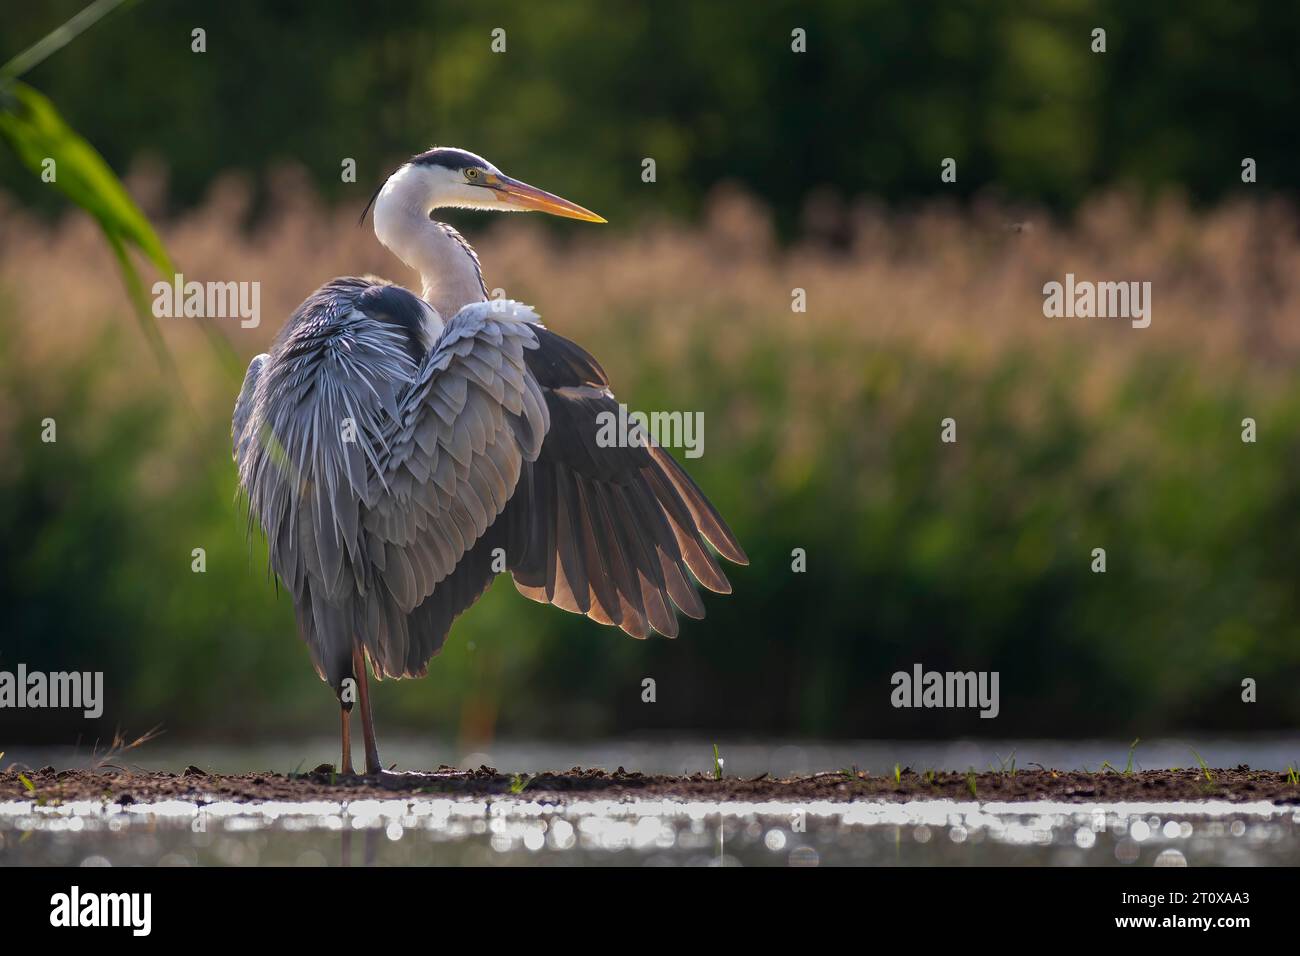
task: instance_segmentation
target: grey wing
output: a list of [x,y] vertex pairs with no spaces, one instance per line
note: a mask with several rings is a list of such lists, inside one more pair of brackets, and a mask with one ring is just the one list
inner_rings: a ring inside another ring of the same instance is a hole
[[392,456],[366,519],[368,550],[384,586],[371,595],[368,647],[389,675],[419,675],[441,646],[454,619],[483,593],[499,571],[510,570],[520,593],[644,637],[653,628],[672,637],[678,632],[674,606],[695,618],[705,611],[690,577],[721,593],[731,589],[707,544],[738,564],[748,561],[735,538],[699,489],[668,454],[655,447],[605,448],[597,442],[599,414],[618,410],[603,371],[587,352],[536,323],[494,319],[489,305],[467,307],[449,326],[404,408],[400,432],[391,439]]
[[524,354],[536,348],[535,315],[524,305],[499,302],[470,304],[453,317],[419,369],[393,424],[383,435],[384,452],[369,489],[363,521],[364,550],[374,573],[374,587],[367,593],[358,625],[368,653],[381,676],[408,676],[422,674],[454,618],[481,594],[504,563],[494,549],[505,549],[505,522],[497,522],[514,494],[525,463],[536,459],[550,423],[541,387],[529,373]]
[[234,415],[234,451],[251,518],[259,523],[268,538],[271,567],[293,595],[300,630],[320,674],[335,687],[351,672],[351,650],[359,599],[374,587],[360,532],[364,501],[383,448],[384,435],[398,409],[398,397],[413,381],[420,352],[417,329],[427,308],[413,295],[395,286],[368,279],[343,278],[326,284],[299,307],[268,354],[252,360]]
[[511,564],[517,589],[524,595],[620,628],[635,637],[646,637],[651,628],[670,637],[678,634],[674,605],[690,617],[703,618],[704,608],[690,577],[716,592],[730,593],[730,585],[707,545],[734,563],[746,564],[748,560],[732,532],[692,479],[665,450],[648,444],[605,448],[598,439],[602,416],[620,412],[604,372],[588,353],[554,333],[540,329],[538,350],[528,354],[530,370],[543,386],[552,426],[511,510],[518,509],[528,547]]
[[248,423],[253,413],[256,389],[264,365],[269,356],[265,354],[259,354],[252,359],[246,373],[244,381],[234,409],[232,420],[232,442],[234,459],[238,464],[248,453],[248,444],[252,437],[248,428]]
[[[301,627],[327,680],[347,672],[351,634],[359,634],[378,675],[417,676],[441,646],[454,618],[473,603],[501,570],[510,570],[521,593],[645,637],[652,627],[670,636],[678,633],[674,606],[694,618],[704,613],[691,576],[717,592],[731,588],[707,545],[734,562],[747,562],[738,542],[699,489],[669,455],[655,447],[604,448],[597,441],[599,414],[618,410],[603,372],[587,352],[541,326],[526,305],[477,303],[458,312],[418,366],[407,366],[398,345],[370,326],[333,360],[329,375],[303,369],[291,350],[255,362],[236,410],[236,448],[242,482],[271,542],[272,566],[295,594]],[[343,417],[356,420],[364,440],[343,448],[327,434]]]

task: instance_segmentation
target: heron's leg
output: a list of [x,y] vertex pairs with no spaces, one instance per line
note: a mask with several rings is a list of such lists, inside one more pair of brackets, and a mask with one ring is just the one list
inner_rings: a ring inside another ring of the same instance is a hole
[[350,731],[350,705],[341,705],[341,733],[342,753],[341,774],[352,775],[354,771],[351,760]]
[[382,770],[378,754],[369,695],[368,678],[364,652],[359,641],[354,643],[353,656],[353,665],[358,683],[358,701],[361,711],[367,775],[377,773]]

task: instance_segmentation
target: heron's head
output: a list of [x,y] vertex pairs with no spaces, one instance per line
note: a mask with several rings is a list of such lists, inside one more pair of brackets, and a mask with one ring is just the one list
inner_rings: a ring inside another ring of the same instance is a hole
[[607,222],[604,218],[570,201],[507,176],[485,159],[465,150],[449,147],[436,147],[415,156],[395,172],[376,194],[372,203],[390,193],[392,198],[418,205],[425,215],[437,208],[465,208],[495,211],[539,211],[559,216],[601,223]]

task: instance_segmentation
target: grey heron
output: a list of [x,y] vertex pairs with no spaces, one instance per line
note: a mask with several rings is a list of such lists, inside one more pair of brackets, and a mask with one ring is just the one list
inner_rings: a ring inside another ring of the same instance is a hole
[[354,702],[361,710],[367,775],[381,771],[373,724],[367,663],[377,679],[423,676],[457,617],[479,598],[499,573],[510,573],[518,592],[644,639],[653,630],[673,638],[678,632],[676,610],[699,619],[705,610],[691,577],[713,592],[730,593],[730,585],[709,547],[733,563],[747,564],[745,553],[714,507],[671,455],[647,440],[612,448],[597,440],[598,415],[618,408],[605,371],[588,352],[547,328],[527,304],[489,298],[476,252],[455,229],[432,218],[435,209],[532,210],[593,222],[606,221],[578,205],[516,180],[472,152],[443,146],[418,154],[395,171],[372,197],[374,232],[383,245],[421,276],[421,296],[372,276],[333,278],[306,299],[280,331],[269,352],[252,358],[233,412],[233,452],[250,515],[267,537],[270,567],[293,596],[297,625],[319,675],[332,687],[341,704],[342,772],[351,773],[350,714]]

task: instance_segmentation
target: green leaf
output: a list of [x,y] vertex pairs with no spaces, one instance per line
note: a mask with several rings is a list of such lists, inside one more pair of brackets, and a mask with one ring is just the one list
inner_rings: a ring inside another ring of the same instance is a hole
[[54,186],[95,218],[106,233],[140,249],[165,276],[173,275],[175,270],[161,242],[146,218],[133,201],[120,181],[97,151],[64,121],[49,99],[26,84],[13,80],[0,94],[0,134],[23,163],[38,177],[43,173],[43,160],[52,159],[55,163]]
[[135,306],[141,328],[159,360],[169,372],[173,371],[172,361],[148,306],[144,283],[129,255],[129,246],[138,247],[163,275],[170,277],[176,272],[159,237],[100,154],[64,121],[49,99],[28,85],[14,80],[0,88],[0,135],[23,164],[39,177],[45,170],[45,160],[54,160],[52,185],[96,219],[118,261],[126,288]]
[[[51,184],[96,220],[115,256],[142,331],[164,370],[179,383],[179,376],[151,311],[145,284],[130,254],[132,246],[141,251],[163,276],[169,279],[177,272],[165,248],[149,222],[102,156],[64,121],[51,101],[29,85],[14,80],[0,85],[0,137],[35,175],[42,176],[46,159],[54,160],[54,178]],[[227,373],[238,379],[241,372],[229,343],[213,328],[206,324],[201,327]]]

